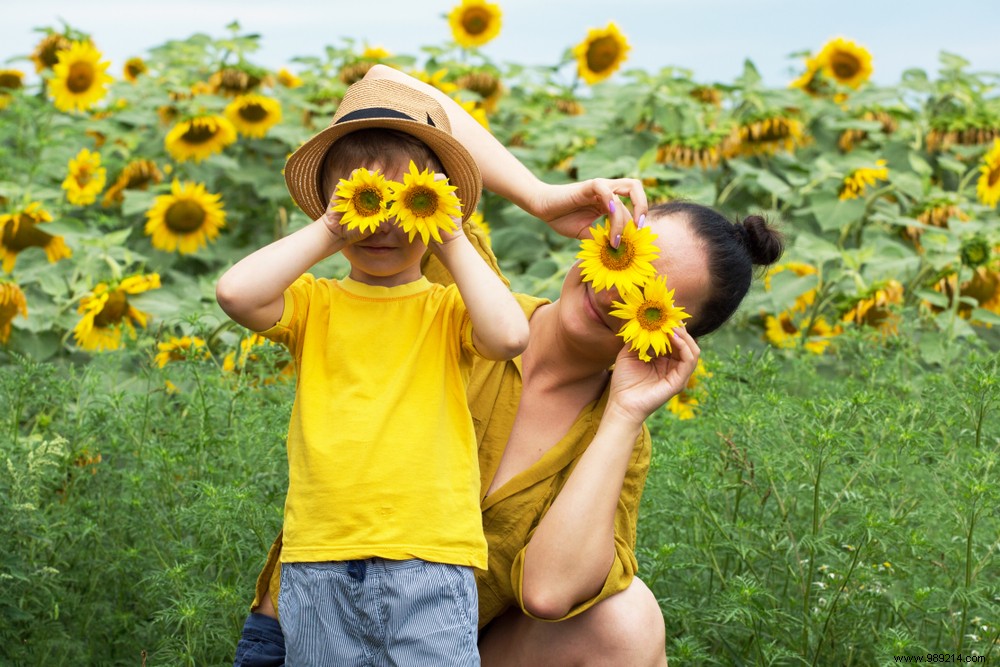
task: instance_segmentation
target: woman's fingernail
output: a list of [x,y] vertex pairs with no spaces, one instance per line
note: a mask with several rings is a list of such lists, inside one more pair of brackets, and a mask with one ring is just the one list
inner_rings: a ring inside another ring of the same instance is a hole
[[614,239],[614,241],[611,247],[618,248],[621,238],[621,234],[617,234]]
[[646,215],[645,214],[641,214],[638,221],[638,228],[640,228],[644,227]]
[[611,214],[612,212],[612,215],[615,211],[614,201],[610,199],[608,207]]

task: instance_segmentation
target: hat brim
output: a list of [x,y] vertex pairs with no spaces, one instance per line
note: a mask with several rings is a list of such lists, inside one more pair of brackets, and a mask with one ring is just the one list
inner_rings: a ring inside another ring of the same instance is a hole
[[448,133],[434,126],[412,120],[392,118],[377,118],[346,121],[332,125],[320,132],[296,150],[287,160],[284,171],[285,181],[293,200],[313,221],[323,216],[329,203],[323,196],[321,177],[322,167],[326,154],[333,143],[347,134],[360,130],[373,128],[397,130],[412,135],[427,145],[439,159],[461,203],[463,223],[475,211],[480,197],[482,185],[481,173],[474,159],[467,149]]

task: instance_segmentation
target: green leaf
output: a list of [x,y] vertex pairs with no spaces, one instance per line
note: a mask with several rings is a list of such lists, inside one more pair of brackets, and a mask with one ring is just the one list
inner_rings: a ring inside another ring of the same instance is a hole
[[156,195],[151,192],[139,190],[125,190],[122,206],[122,216],[127,218],[141,214],[145,214],[153,205]]

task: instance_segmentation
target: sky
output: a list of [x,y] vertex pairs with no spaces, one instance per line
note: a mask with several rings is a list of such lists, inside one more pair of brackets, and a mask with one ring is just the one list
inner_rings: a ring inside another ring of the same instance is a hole
[[[634,0],[615,2],[588,0],[494,0],[503,12],[501,35],[482,49],[493,61],[545,66],[558,63],[563,52],[584,38],[588,30],[615,21],[632,46],[625,66],[655,71],[666,65],[691,70],[696,81],[729,83],[742,72],[744,59],[752,60],[768,85],[784,86],[802,70],[802,60],[790,54],[819,49],[832,37],[843,36],[863,45],[873,54],[874,82],[895,84],[904,70],[914,67],[937,73],[939,52],[948,51],[969,60],[974,71],[1000,71],[1000,0],[840,0],[831,3],[812,0]],[[227,24],[237,20],[244,31],[261,34],[261,49],[250,58],[256,64],[273,70],[289,64],[294,56],[319,56],[326,45],[342,45],[344,36],[397,53],[421,57],[420,46],[443,44],[451,38],[445,15],[459,0],[178,0],[151,2],[147,0],[0,0],[0,62],[33,73],[32,64],[9,60],[29,54],[40,37],[33,28],[61,25],[60,19],[89,34],[112,65],[110,72],[118,76],[125,60],[172,39],[183,39],[197,32],[224,38]]]

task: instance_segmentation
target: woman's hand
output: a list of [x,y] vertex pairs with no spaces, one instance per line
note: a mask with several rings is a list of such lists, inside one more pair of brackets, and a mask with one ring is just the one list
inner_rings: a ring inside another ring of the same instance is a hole
[[665,356],[655,357],[649,362],[642,362],[627,344],[619,354],[612,375],[608,408],[605,414],[613,412],[639,424],[671,398],[681,392],[686,386],[697,365],[701,349],[682,326],[674,330],[671,352]]
[[[590,237],[589,227],[601,216],[608,215],[611,222],[611,239],[618,238],[628,220],[634,218],[638,224],[643,223],[649,206],[640,180],[626,178],[616,179],[597,178],[576,183],[559,185],[542,184],[536,195],[529,203],[528,212],[549,224],[555,231],[564,236],[580,239]],[[630,198],[633,209],[630,215],[620,200],[621,195]]]

